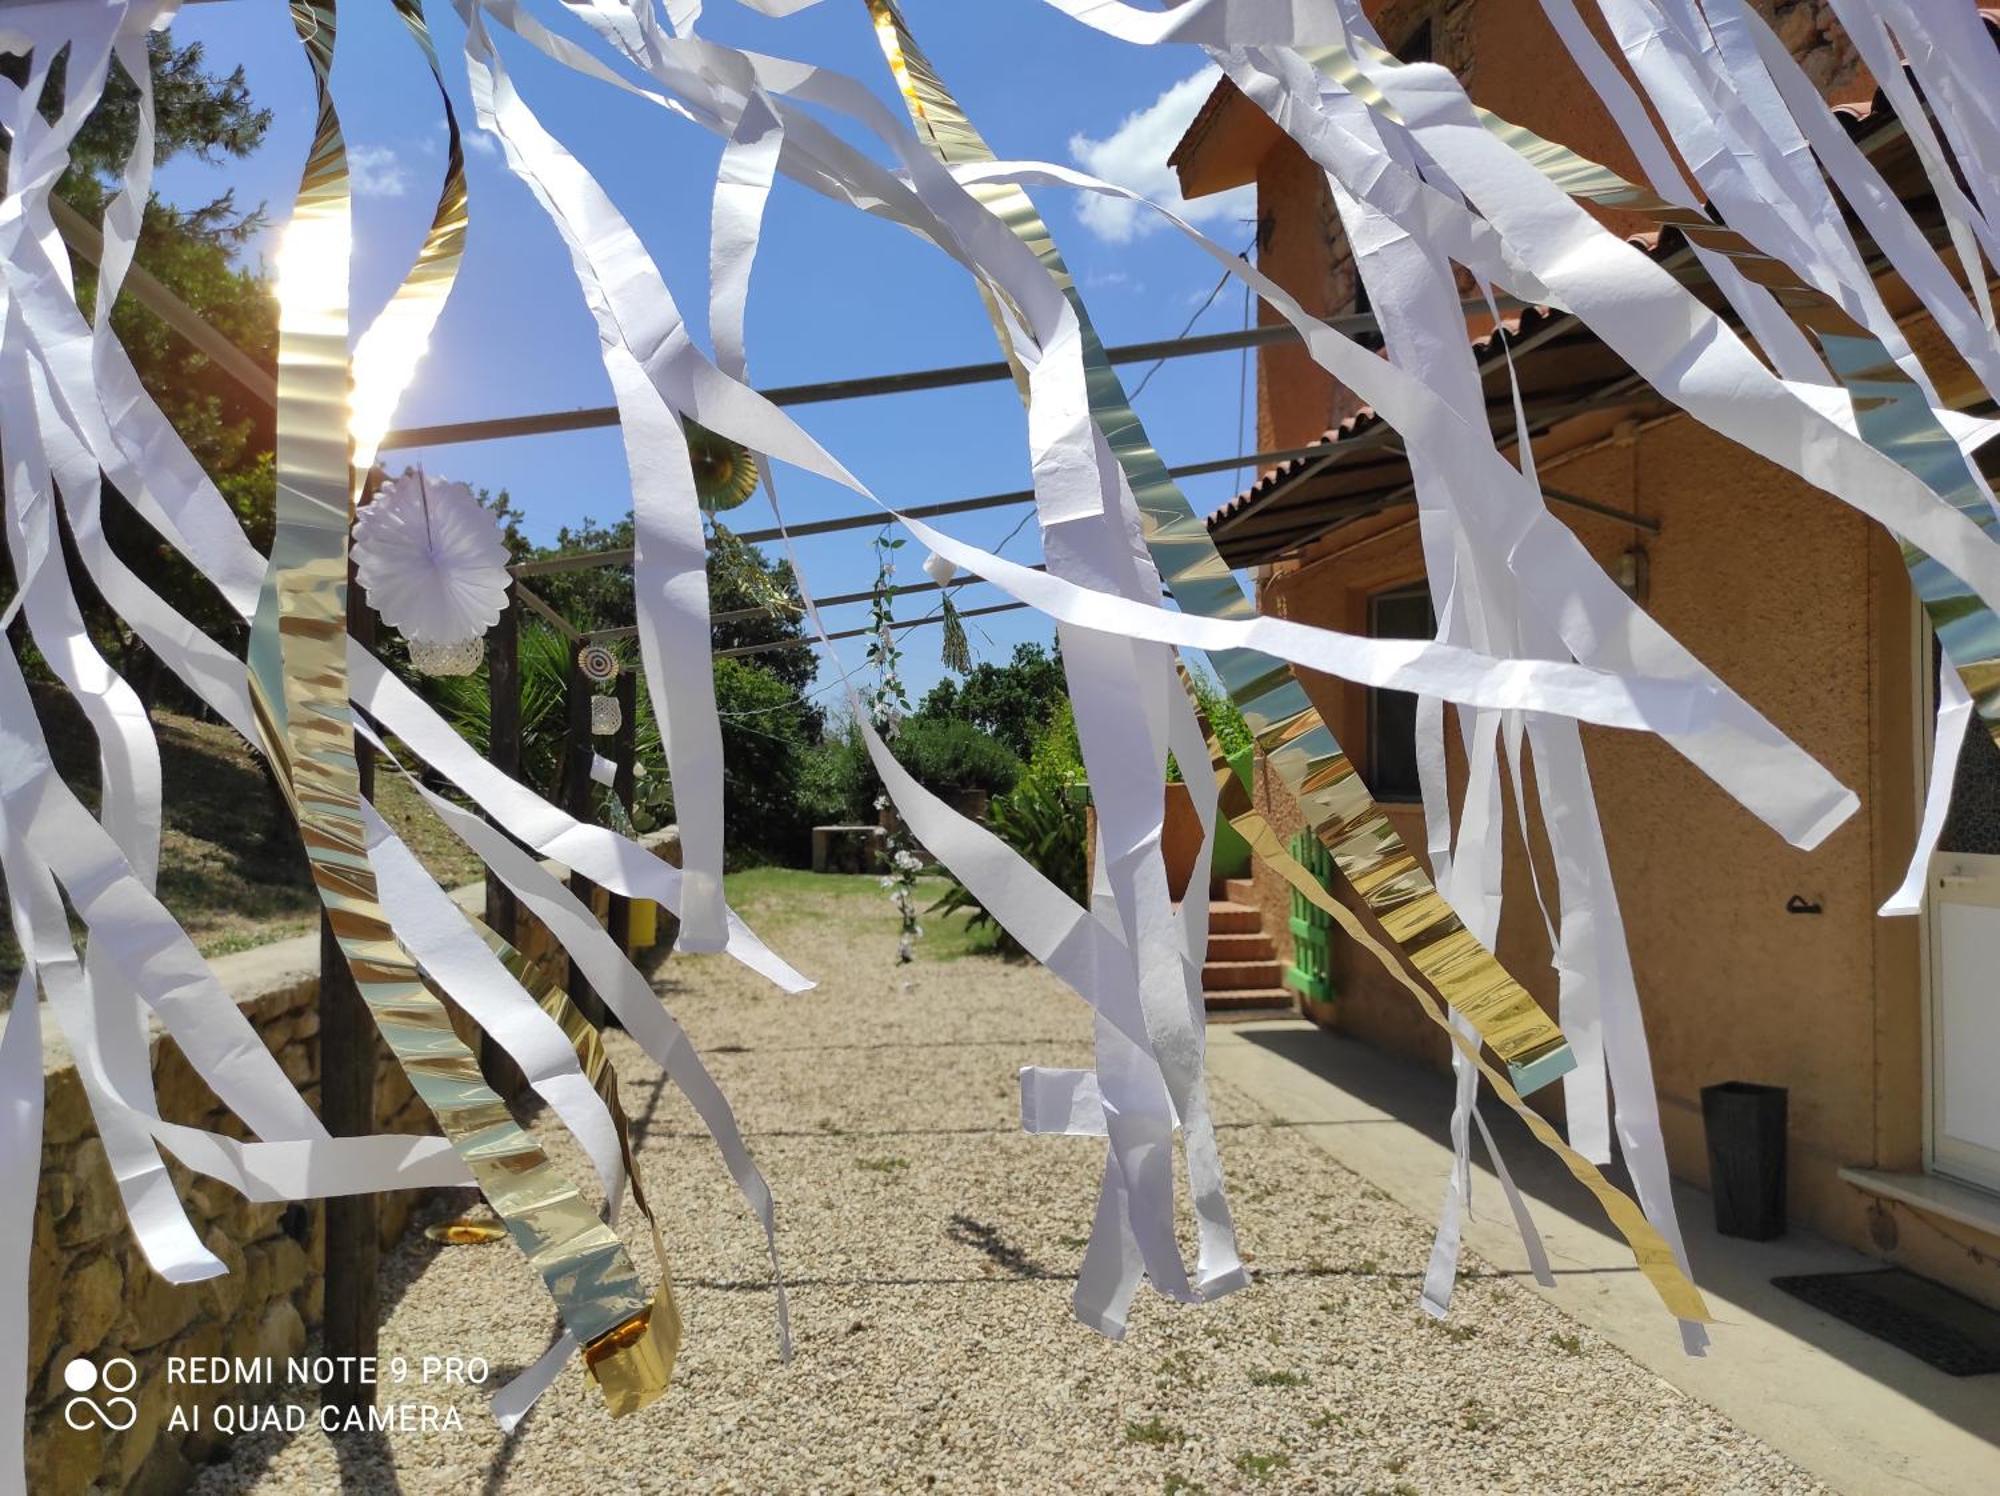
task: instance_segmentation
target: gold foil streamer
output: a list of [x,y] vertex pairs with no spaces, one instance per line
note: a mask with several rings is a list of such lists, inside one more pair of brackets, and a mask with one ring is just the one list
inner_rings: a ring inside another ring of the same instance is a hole
[[479,1245],[507,1239],[508,1233],[504,1225],[495,1220],[462,1218],[430,1225],[425,1228],[425,1235],[429,1240],[448,1245]]
[[[336,34],[334,0],[294,0],[290,12],[314,74],[318,111],[314,140],[279,258],[280,341],[277,401],[277,525],[250,645],[250,673],[261,736],[300,828],[330,926],[385,1040],[516,1241],[536,1267],[617,1412],[637,1405],[666,1385],[651,1308],[621,1243],[508,1114],[386,922],[363,840],[345,658],[348,530],[357,477],[351,465],[346,297],[351,238],[351,195],[344,148],[328,85]],[[437,240],[463,232],[462,164],[455,154],[457,205],[427,243],[414,296],[441,296],[455,269],[457,251]],[[416,0],[400,0],[405,23],[423,26]]]
[[1423,1012],[1479,1070],[1504,1104],[1516,1113],[1539,1141],[1556,1154],[1572,1175],[1592,1194],[1633,1252],[1638,1267],[1671,1312],[1679,1319],[1705,1323],[1710,1319],[1703,1298],[1676,1261],[1671,1248],[1632,1199],[1609,1182],[1595,1165],[1567,1145],[1555,1127],[1526,1104],[1519,1092],[1452,1023],[1430,992],[1406,973],[1394,954],[1282,844],[1227,760],[1225,751],[1196,699],[1194,707],[1208,745],[1221,814],[1267,864],[1294,889],[1332,917],[1347,936],[1375,956],[1416,1001]]
[[660,1280],[641,1337],[616,1336],[617,1355],[585,1356],[586,1371],[599,1383],[614,1416],[640,1408],[666,1390],[682,1339],[682,1322],[671,1285],[671,1271],[658,1220],[644,1192],[642,1173],[632,1144],[630,1119],[622,1104],[617,1076],[599,1031],[570,998],[555,975],[556,965],[550,960],[531,960],[480,920],[467,916],[471,925],[521,985],[561,1027],[577,1056],[580,1070],[604,1102],[615,1131],[634,1201],[647,1220]]
[[[1209,658],[1276,776],[1295,797],[1305,822],[1399,950],[1502,1058],[1520,1091],[1531,1091],[1574,1068],[1575,1058],[1555,1021],[1467,930],[1372,796],[1288,665],[1247,650],[1211,651]],[[1036,253],[1068,295],[1079,322],[1091,412],[1131,485],[1155,565],[1182,610],[1210,618],[1248,618],[1255,610],[1154,449],[1096,335],[1043,220],[1017,185],[988,183],[967,189]],[[996,159],[915,43],[892,0],[866,0],[878,38],[917,130],[946,164]],[[999,317],[994,320],[1023,393],[1026,385]]]
[[[1692,208],[1676,205],[1584,156],[1474,105],[1482,126],[1569,195],[1643,216],[1661,228],[1677,229],[1691,244],[1727,257],[1743,277],[1767,289],[1790,320],[1817,342],[1834,377],[1852,397],[1860,438],[1923,481],[1943,500],[1993,537],[2000,519],[1956,442],[1943,428],[1919,385],[1901,368],[1875,334],[1781,259],[1766,254],[1741,234]],[[1994,740],[2000,743],[2000,619],[1973,590],[1925,552],[1898,540],[1919,601]],[[1332,44],[1301,53],[1313,66],[1369,106],[1400,122],[1399,112],[1359,68],[1349,49]],[[1358,38],[1351,39],[1381,66],[1400,66],[1393,58]]]

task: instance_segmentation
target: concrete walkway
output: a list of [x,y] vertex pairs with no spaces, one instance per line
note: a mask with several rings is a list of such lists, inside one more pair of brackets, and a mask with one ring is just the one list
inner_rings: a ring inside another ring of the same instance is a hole
[[[1844,1493],[1991,1493],[2000,1489],[2000,1378],[1950,1376],[1775,1289],[1773,1276],[1879,1267],[1878,1262],[1799,1230],[1771,1244],[1717,1237],[1708,1196],[1682,1186],[1676,1201],[1695,1275],[1717,1320],[1707,1356],[1691,1360],[1620,1240],[1606,1228],[1588,1196],[1505,1109],[1489,1102],[1485,1111],[1517,1181],[1530,1196],[1559,1282],[1553,1293],[1537,1288],[1493,1174],[1483,1168],[1474,1184],[1475,1215],[1465,1239],[1486,1261],[1514,1274],[1515,1281]],[[1410,1066],[1298,1020],[1211,1029],[1210,1067],[1218,1081],[1258,1096],[1312,1143],[1421,1216],[1436,1211],[1450,1155],[1446,1129],[1452,1094],[1450,1078]]]
[[[798,1352],[788,1367],[777,1360],[761,1238],[693,1114],[619,1035],[610,1040],[641,1135],[639,1155],[664,1226],[688,1333],[672,1392],[642,1414],[612,1422],[574,1369],[511,1437],[493,1426],[482,1387],[384,1382],[381,1401],[413,1405],[404,1425],[377,1435],[257,1433],[200,1478],[197,1491],[532,1492],[993,1490],[1139,1492],[1812,1492],[1824,1487],[1790,1460],[1471,1254],[1448,1322],[1417,1309],[1436,1176],[1414,1212],[1336,1159],[1310,1124],[1345,1104],[1257,1032],[1217,1030],[1214,1101],[1239,1229],[1258,1281],[1247,1291],[1195,1310],[1142,1294],[1122,1344],[1078,1327],[1068,1303],[1099,1185],[1102,1143],[1021,1134],[1016,1073],[1021,1064],[1087,1064],[1091,1029],[1085,1008],[1042,969],[981,958],[895,967],[895,918],[872,881],[828,879],[829,895],[794,898],[781,919],[758,911],[759,931],[823,984],[807,996],[784,999],[722,958],[674,958],[660,985],[728,1092],[776,1195]],[[440,1248],[413,1232],[385,1267],[382,1357],[486,1357],[500,1383],[548,1345],[555,1320],[535,1275],[509,1245]],[[543,1118],[535,1126],[571,1179],[585,1176],[576,1148]],[[627,1241],[650,1272],[637,1213],[627,1211]],[[1388,1120],[1343,1133],[1403,1134]]]

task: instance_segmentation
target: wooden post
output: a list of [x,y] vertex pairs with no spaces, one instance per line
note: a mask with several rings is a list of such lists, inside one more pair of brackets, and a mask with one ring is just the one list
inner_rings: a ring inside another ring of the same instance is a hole
[[[378,1272],[379,1216],[377,1197],[366,1193],[330,1197],[324,1202],[324,1294],[323,1343],[337,1371],[321,1389],[323,1405],[343,1411],[374,1407],[374,1386],[352,1373],[362,1358],[376,1357],[380,1308]],[[320,930],[319,1041],[322,1121],[333,1136],[363,1136],[376,1132],[375,1099],[378,1056],[376,1027],[358,991],[345,956],[335,938],[330,918],[322,911]],[[347,593],[347,630],[360,644],[373,645],[376,621],[350,571]],[[357,738],[354,747],[361,796],[373,797],[373,751]]]
[[[630,819],[636,796],[636,764],[635,760],[637,680],[636,672],[628,669],[621,672],[616,682],[616,695],[621,711],[620,725],[612,741],[612,755],[616,764],[613,793]],[[622,951],[629,948],[630,926],[630,899],[613,893],[610,898],[607,917],[607,929]]]
[[[586,824],[593,820],[591,765],[593,750],[590,728],[590,702],[595,690],[578,663],[573,645],[566,676],[566,731],[564,760],[563,809]],[[569,996],[586,1018],[601,1028],[605,1019],[604,1007],[573,957],[569,963],[567,988]],[[585,906],[590,908],[595,886],[579,873],[571,871],[569,889]]]
[[[510,582],[508,602],[495,626],[487,633],[485,645],[489,684],[488,758],[493,766],[512,779],[520,778],[520,692],[518,634],[519,603]],[[489,870],[485,877],[484,916],[487,926],[510,943],[520,943],[518,903],[504,881]],[[489,1036],[482,1036],[482,1070],[493,1091],[508,1101],[518,1098],[526,1090],[526,1079],[516,1061]]]

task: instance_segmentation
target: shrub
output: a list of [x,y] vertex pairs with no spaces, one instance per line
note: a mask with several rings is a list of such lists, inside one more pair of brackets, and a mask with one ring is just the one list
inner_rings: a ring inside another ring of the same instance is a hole
[[[1189,673],[1194,695],[1227,757],[1233,758],[1251,743],[1251,734],[1241,713],[1217,680],[1191,665]],[[1169,783],[1185,778],[1180,767],[1170,754],[1167,772]]]
[[803,836],[799,796],[805,758],[811,748],[799,698],[791,685],[767,671],[733,658],[718,658],[714,665],[715,696],[722,729],[725,772],[724,807],[725,834],[734,852],[790,857],[798,854]]
[[917,715],[908,718],[891,746],[899,763],[929,791],[945,797],[977,790],[1000,795],[1012,789],[1022,770],[1020,759],[1003,743],[963,719]]
[[875,818],[874,801],[876,778],[857,729],[850,723],[807,748],[801,756],[799,780],[799,815],[807,830],[816,825],[872,823]]
[[[1035,740],[1033,752],[1010,792],[993,800],[988,812],[991,829],[1040,873],[1080,903],[1086,900],[1088,867],[1085,812],[1079,798],[1072,793],[1084,780],[1071,706],[1065,700]],[[971,909],[968,927],[992,926],[997,932],[996,948],[1004,954],[1019,955],[1025,952],[963,883],[946,871],[952,886],[929,910],[935,914]]]

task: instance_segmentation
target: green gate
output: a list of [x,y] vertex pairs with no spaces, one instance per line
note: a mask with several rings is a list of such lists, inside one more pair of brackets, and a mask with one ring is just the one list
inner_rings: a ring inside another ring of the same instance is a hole
[[[1288,923],[1294,942],[1294,954],[1283,975],[1284,984],[1312,1002],[1330,1002],[1336,994],[1331,971],[1333,916],[1295,890],[1291,895],[1291,911]],[[1334,871],[1331,853],[1312,833],[1302,831],[1290,841],[1291,854],[1317,878],[1323,887],[1330,887]]]

